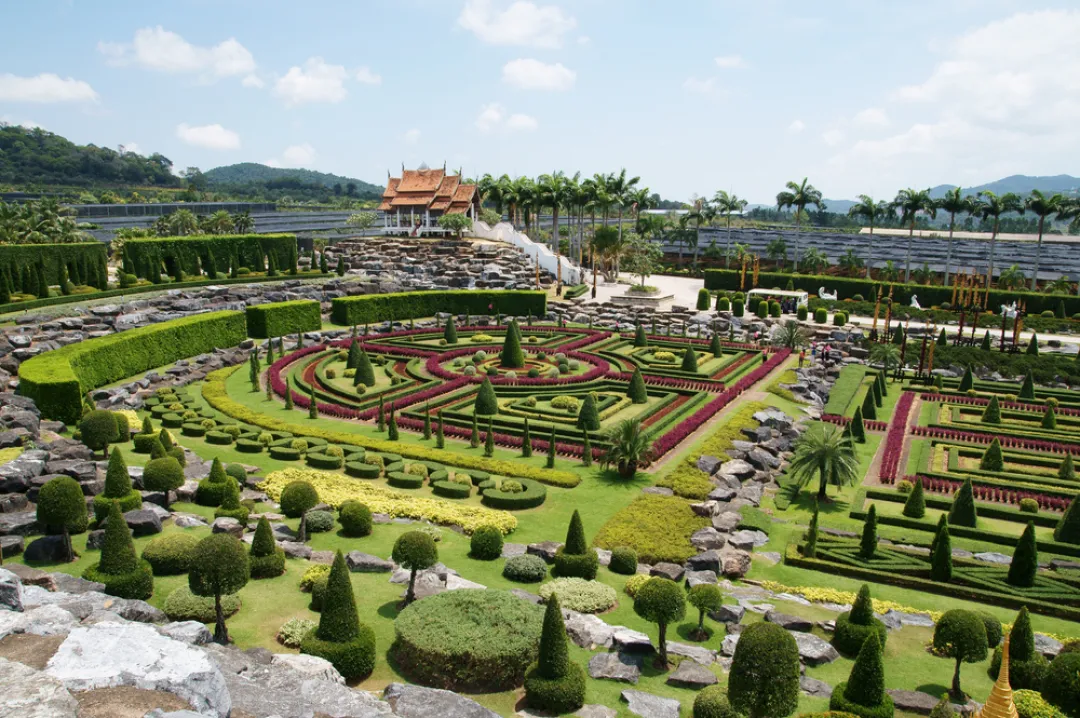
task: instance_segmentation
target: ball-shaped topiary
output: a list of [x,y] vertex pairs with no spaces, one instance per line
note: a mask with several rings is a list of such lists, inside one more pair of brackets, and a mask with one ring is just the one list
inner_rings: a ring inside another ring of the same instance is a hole
[[527,705],[532,709],[560,714],[567,713],[580,709],[584,703],[586,691],[586,678],[584,670],[577,664],[569,660],[566,631],[561,609],[557,597],[552,597],[546,608],[540,640],[538,661],[531,666],[525,677],[524,685]]
[[225,468],[225,473],[236,480],[242,485],[245,483],[247,476],[247,472],[243,465],[236,463],[230,463]]
[[305,513],[305,518],[308,531],[314,533],[321,533],[331,531],[333,528],[335,520],[332,511],[312,510]]
[[240,540],[226,533],[210,535],[201,540],[195,549],[192,565],[188,575],[188,585],[192,593],[198,596],[214,598],[216,604],[214,640],[219,643],[228,643],[229,639],[225,623],[225,617],[220,605],[222,596],[234,594],[246,585],[250,577],[250,564],[247,549]]
[[410,531],[399,536],[394,545],[392,552],[392,558],[394,562],[410,571],[410,578],[404,604],[409,605],[415,598],[415,579],[418,572],[435,564],[438,559],[438,553],[434,540],[431,535],[422,531]]
[[493,526],[482,526],[474,531],[470,541],[470,557],[480,560],[490,561],[501,557],[503,545],[503,536],[501,531]]
[[738,713],[732,708],[728,700],[726,687],[715,684],[706,687],[698,692],[694,700],[692,714],[692,718],[740,718]]
[[975,612],[963,609],[953,609],[942,615],[935,626],[932,644],[937,655],[953,659],[955,663],[951,692],[956,696],[961,696],[960,671],[962,662],[975,663],[985,660],[987,652],[987,637],[983,621]]
[[1069,715],[1074,716],[1080,714],[1080,653],[1066,653],[1058,656],[1052,661],[1046,675],[1042,690],[1043,697]]
[[112,503],[110,508],[99,562],[85,569],[82,575],[86,580],[99,582],[105,584],[105,593],[122,598],[146,600],[153,594],[153,575],[151,567],[147,562],[138,560],[131,536],[131,532],[125,521],[118,503]]
[[186,573],[191,567],[194,557],[194,550],[200,540],[194,536],[186,533],[158,536],[151,540],[143,550],[142,559],[149,563],[155,576],[175,575]]
[[612,548],[609,569],[614,573],[625,575],[632,575],[637,572],[638,560],[637,552],[632,548],[623,546]]
[[363,537],[371,534],[373,521],[371,511],[367,506],[356,500],[349,500],[342,503],[339,509],[338,519],[342,527],[342,533],[348,537]]
[[116,440],[117,432],[117,424],[115,416],[112,412],[103,410],[93,410],[83,416],[78,425],[81,441],[89,448],[94,451],[103,451],[107,453],[108,444]]
[[300,652],[326,659],[347,679],[352,680],[366,677],[374,669],[376,649],[374,633],[371,628],[359,622],[349,571],[342,553],[337,551],[329,576],[318,628],[303,638]]
[[686,597],[682,587],[669,579],[655,576],[641,587],[634,598],[634,611],[643,618],[659,625],[659,657],[658,665],[666,668],[667,660],[666,629],[669,623],[682,619],[685,614]]
[[277,547],[269,521],[265,517],[261,517],[255,531],[250,551],[251,577],[256,579],[280,576],[285,571],[285,555],[283,550]]
[[317,491],[311,483],[304,481],[293,481],[284,487],[281,493],[279,501],[282,513],[291,518],[299,518],[319,503],[319,497]]
[[522,583],[536,583],[542,581],[547,575],[548,566],[542,558],[528,553],[508,558],[503,569],[503,576],[509,580]]
[[787,716],[796,709],[800,693],[800,664],[798,647],[794,638],[779,625],[763,622],[750,625],[742,632],[734,654],[728,682],[728,693],[731,704],[737,711],[755,718]]
[[171,455],[160,458],[152,459],[145,464],[143,475],[143,485],[146,490],[164,492],[166,505],[170,502],[170,493],[184,484],[185,478],[183,468]]
[[977,611],[978,616],[983,621],[987,636],[988,647],[993,648],[999,645],[1003,637],[1003,628],[1000,620],[988,612],[982,611]]
[[85,498],[81,487],[72,477],[58,476],[46,482],[39,491],[36,510],[36,520],[48,532],[59,532],[64,537],[67,561],[74,560],[74,553],[71,546],[70,535],[84,532],[88,525],[88,513]]

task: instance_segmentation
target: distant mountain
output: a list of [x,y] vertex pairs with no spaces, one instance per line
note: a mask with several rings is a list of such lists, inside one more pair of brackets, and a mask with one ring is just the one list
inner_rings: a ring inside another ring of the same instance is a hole
[[240,185],[256,183],[273,185],[278,183],[285,184],[289,181],[298,182],[309,185],[318,184],[332,189],[337,184],[346,189],[349,184],[355,185],[357,196],[380,196],[383,190],[383,186],[379,186],[357,179],[303,169],[294,169],[276,168],[257,163],[240,163],[214,168],[203,173],[209,185]]
[[[1080,178],[1069,175],[1042,176],[1013,175],[1008,177],[974,187],[963,188],[963,193],[973,195],[987,190],[999,195],[1011,192],[1023,196],[1036,189],[1046,193],[1060,193],[1070,195],[1080,194]],[[851,206],[855,204],[853,200],[825,199],[828,213],[846,214]],[[936,199],[943,197],[948,190],[952,189],[956,185],[939,185],[930,189],[931,196]]]

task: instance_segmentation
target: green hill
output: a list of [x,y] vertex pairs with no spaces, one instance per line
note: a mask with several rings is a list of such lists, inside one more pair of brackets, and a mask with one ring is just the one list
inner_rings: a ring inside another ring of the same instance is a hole
[[362,197],[380,196],[384,188],[358,179],[303,169],[276,168],[257,163],[240,163],[207,170],[203,174],[209,186],[262,184],[271,189],[287,189],[291,186],[318,185],[329,188],[340,186],[343,192],[348,193],[349,184],[354,186],[355,196]]

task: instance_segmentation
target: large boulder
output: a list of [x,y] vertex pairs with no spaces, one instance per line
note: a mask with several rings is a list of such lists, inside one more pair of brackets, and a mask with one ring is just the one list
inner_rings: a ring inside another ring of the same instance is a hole
[[607,648],[612,645],[615,628],[595,615],[564,610],[565,626],[568,635],[573,642],[580,647],[591,650],[597,648]]
[[93,626],[74,628],[47,664],[46,672],[63,683],[70,690],[88,690],[107,687],[130,686],[145,690],[160,690],[174,694],[186,700],[200,713],[227,718],[232,706],[224,676],[202,651],[162,635],[152,627],[136,623],[122,624],[100,623]]
[[683,660],[665,682],[670,685],[698,690],[718,682],[718,678],[713,672],[692,660]]
[[731,578],[740,578],[746,574],[750,569],[752,561],[751,555],[747,551],[735,548],[730,545],[727,545],[720,549],[721,561],[721,569],[724,576]]
[[774,623],[789,631],[810,632],[813,627],[813,622],[807,619],[782,613],[778,611],[772,610],[765,613],[765,619],[767,622]]
[[0,639],[11,634],[28,634],[41,636],[62,635],[66,634],[79,622],[74,615],[58,606],[52,605],[45,605],[22,612],[6,611],[0,611]]
[[680,712],[680,703],[677,699],[664,698],[640,691],[628,689],[621,692],[621,697],[628,705],[629,712],[642,718],[679,718]]
[[452,716],[456,718],[500,718],[497,714],[470,699],[449,691],[393,682],[384,691],[383,697],[390,705],[395,716],[402,718],[446,718]]
[[591,678],[616,681],[634,684],[638,682],[641,672],[642,656],[624,653],[610,652],[593,655],[588,664],[588,673]]
[[9,716],[13,718],[77,718],[78,703],[60,681],[21,663],[0,658],[0,716]]
[[807,666],[816,666],[832,662],[840,657],[835,648],[828,642],[810,633],[793,631],[789,633],[795,638],[798,648],[800,657]]
[[749,530],[745,529],[736,532],[729,537],[728,544],[737,549],[750,550],[757,547],[763,546],[768,543],[768,535],[759,530]]
[[62,535],[42,536],[30,542],[24,550],[24,560],[34,563],[57,563],[65,560],[67,548]]
[[380,558],[376,556],[358,551],[350,551],[345,558],[351,572],[376,573],[388,573],[393,571],[395,567],[393,562]]

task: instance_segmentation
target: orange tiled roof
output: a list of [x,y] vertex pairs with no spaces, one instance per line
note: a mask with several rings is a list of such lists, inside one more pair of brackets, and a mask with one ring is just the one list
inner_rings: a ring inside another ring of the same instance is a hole
[[442,182],[446,172],[441,169],[428,169],[426,170],[404,170],[403,175],[397,188],[398,193],[411,192],[421,192],[434,193]]
[[390,178],[378,209],[385,211],[400,207],[423,207],[433,211],[451,213],[464,213],[476,200],[476,184],[462,184],[460,175],[446,175],[444,170],[404,170],[402,178]]
[[475,184],[460,184],[455,191],[453,199],[447,212],[452,214],[459,213],[465,213],[475,200],[477,187]]
[[457,175],[448,175],[443,180],[436,191],[435,196],[439,198],[444,197],[448,199],[452,198],[460,184],[461,178]]
[[391,200],[395,197],[397,188],[400,182],[400,178],[388,178],[388,184],[382,195],[382,200],[377,210],[386,211],[391,208]]

